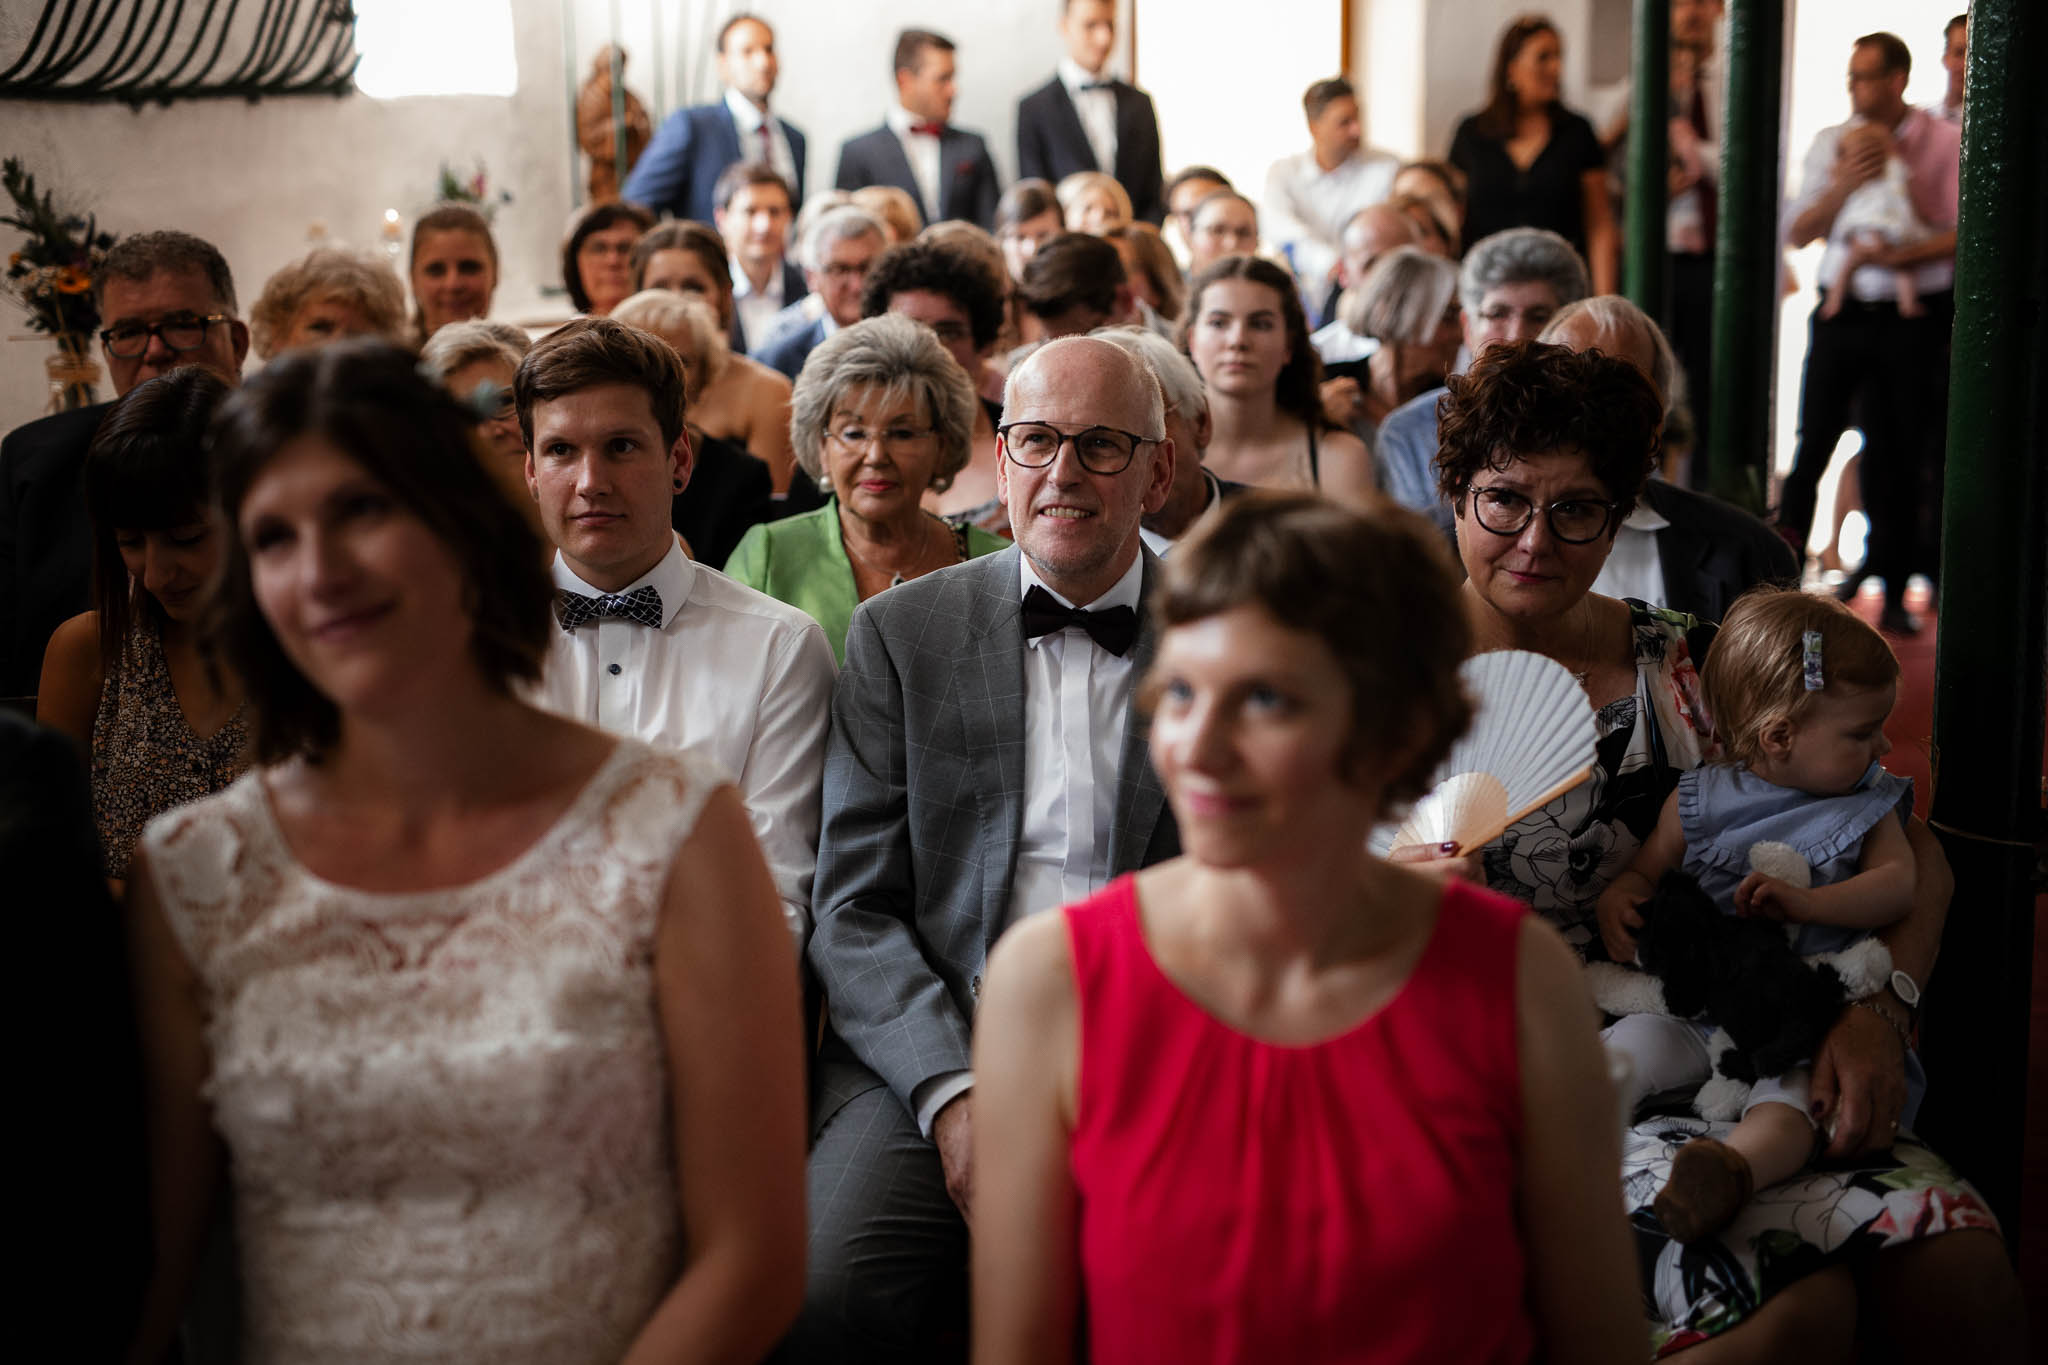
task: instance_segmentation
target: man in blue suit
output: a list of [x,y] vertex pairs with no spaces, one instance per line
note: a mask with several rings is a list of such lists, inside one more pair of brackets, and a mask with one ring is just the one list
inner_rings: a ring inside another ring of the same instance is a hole
[[883,126],[843,144],[835,183],[843,191],[875,184],[893,185],[910,193],[918,203],[926,223],[959,218],[990,228],[1001,189],[983,137],[947,124],[955,97],[955,45],[943,35],[911,28],[900,33],[893,62],[899,104],[888,111]]
[[1108,76],[1105,69],[1115,37],[1116,4],[1111,0],[1066,0],[1059,25],[1067,53],[1054,78],[1019,102],[1017,119],[1019,177],[1045,179],[1056,184],[1065,176],[1082,171],[1101,171],[1113,175],[1129,194],[1137,218],[1156,224],[1163,220],[1165,209],[1158,128],[1152,100],[1136,87]]
[[726,92],[720,102],[678,110],[663,123],[625,181],[622,197],[654,210],[709,224],[713,221],[715,185],[728,166],[744,161],[763,161],[783,176],[801,199],[806,160],[805,135],[769,112],[769,99],[779,74],[772,29],[759,18],[743,13],[727,21],[718,37],[718,69]]

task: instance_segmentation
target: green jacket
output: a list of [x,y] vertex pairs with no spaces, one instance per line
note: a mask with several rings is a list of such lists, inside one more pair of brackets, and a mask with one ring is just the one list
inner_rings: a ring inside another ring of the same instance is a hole
[[[854,611],[858,605],[853,568],[842,541],[835,499],[828,499],[824,506],[807,513],[750,527],[724,567],[725,574],[737,581],[806,612],[820,624],[840,664],[844,663],[845,637]],[[1005,549],[1011,542],[972,526],[966,532],[969,557],[979,557]]]

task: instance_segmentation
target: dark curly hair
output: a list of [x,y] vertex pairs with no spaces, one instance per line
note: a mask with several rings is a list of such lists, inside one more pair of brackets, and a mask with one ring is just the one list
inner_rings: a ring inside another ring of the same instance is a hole
[[[1391,506],[1369,516],[1311,493],[1252,490],[1229,500],[1203,519],[1167,560],[1150,605],[1161,631],[1251,605],[1263,610],[1282,626],[1314,636],[1326,646],[1351,685],[1352,725],[1339,770],[1347,780],[1398,761],[1398,770],[1376,773],[1385,783],[1383,812],[1389,814],[1424,794],[1429,776],[1470,723],[1473,707],[1458,683],[1458,670],[1471,645],[1457,577],[1438,531],[1414,512]],[[1140,698],[1149,711],[1163,682],[1156,670],[1146,678]]]
[[492,477],[474,444],[472,413],[421,372],[413,354],[382,339],[359,339],[288,353],[269,363],[223,402],[209,435],[210,471],[229,534],[221,579],[204,632],[243,684],[254,716],[253,747],[257,763],[273,763],[299,754],[317,760],[340,738],[340,712],[288,658],[255,599],[249,551],[239,532],[239,512],[251,488],[277,454],[304,436],[319,436],[352,459],[443,542],[462,569],[476,664],[489,685],[509,694],[517,683],[538,681],[552,627],[553,586],[542,542],[526,517]]
[[921,241],[892,246],[875,261],[864,282],[861,305],[863,319],[886,314],[893,297],[905,293],[927,291],[951,300],[967,314],[974,348],[979,353],[993,345],[1004,319],[1004,300],[989,272],[979,261],[954,248]]
[[1175,336],[1181,352],[1192,357],[1188,335],[1199,323],[1204,292],[1211,284],[1224,279],[1242,279],[1267,286],[1278,296],[1291,357],[1276,379],[1276,400],[1278,407],[1316,430],[1329,425],[1322,415],[1319,387],[1322,380],[1321,361],[1309,337],[1305,314],[1295,284],[1281,267],[1258,256],[1232,255],[1213,262],[1193,277],[1187,289],[1185,310]]
[[1584,451],[1594,476],[1618,505],[1607,531],[1610,538],[1633,509],[1655,465],[1663,416],[1661,400],[1635,365],[1594,350],[1575,352],[1562,346],[1529,341],[1488,346],[1463,376],[1452,376],[1438,405],[1439,447],[1434,461],[1439,491],[1463,515],[1464,493],[1480,470],[1503,471],[1525,456],[1556,451]]

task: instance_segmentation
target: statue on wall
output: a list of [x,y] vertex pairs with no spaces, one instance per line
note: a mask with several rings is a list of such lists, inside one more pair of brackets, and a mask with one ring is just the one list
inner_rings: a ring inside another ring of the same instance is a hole
[[579,89],[576,110],[578,144],[590,159],[588,190],[592,204],[617,201],[621,183],[650,140],[652,126],[645,104],[629,89],[622,89],[625,164],[618,164],[620,123],[614,101],[614,56],[622,88],[626,54],[614,44],[607,44],[596,53],[590,74]]

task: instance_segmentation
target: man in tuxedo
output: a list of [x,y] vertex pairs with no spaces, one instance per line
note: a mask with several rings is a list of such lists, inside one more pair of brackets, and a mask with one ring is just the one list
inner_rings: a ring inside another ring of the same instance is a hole
[[719,178],[728,167],[746,160],[768,164],[801,196],[806,164],[805,135],[770,112],[769,102],[779,73],[772,30],[763,20],[743,12],[727,21],[717,38],[718,70],[726,92],[720,102],[681,109],[665,120],[625,181],[622,197],[657,211],[705,223],[713,222]]
[[810,224],[801,247],[806,282],[810,291],[807,300],[788,306],[769,327],[768,340],[753,352],[756,358],[794,381],[812,350],[841,327],[861,320],[864,285],[871,266],[889,245],[882,224],[864,210],[849,204],[826,210]]
[[964,1322],[968,1222],[973,1212],[971,1025],[987,953],[1008,923],[1088,895],[1115,876],[1178,854],[1178,836],[1150,763],[1133,693],[1149,650],[1139,613],[1157,567],[1139,539],[1140,517],[1162,505],[1174,474],[1159,385],[1141,362],[1105,340],[1076,336],[1040,347],[1009,377],[997,480],[1017,541],[1012,549],[927,575],[872,598],[855,611],[832,713],[810,959],[825,992],[830,1023],[818,1061],[808,1195],[812,1229],[805,1304],[783,1358],[825,1361],[922,1359],[932,1337]]
[[[46,642],[59,624],[90,607],[91,533],[81,488],[84,455],[111,403],[60,413],[23,425],[0,442],[0,697],[23,697],[37,692]],[[181,365],[201,365],[237,385],[251,335],[238,316],[233,282],[226,261],[212,245],[180,231],[157,231],[129,235],[111,248],[94,281],[103,327],[101,343],[116,397]]]
[[1115,0],[1065,0],[1059,27],[1067,51],[1053,79],[1020,101],[1017,118],[1019,176],[1057,182],[1078,171],[1101,171],[1113,175],[1129,193],[1136,218],[1158,224],[1166,212],[1157,121],[1150,97],[1130,84],[1110,77],[1105,70],[1115,38]]
[[802,299],[809,292],[803,273],[786,255],[789,230],[796,206],[788,183],[766,163],[750,161],[729,166],[720,176],[715,191],[714,222],[729,254],[729,275],[733,289],[735,329],[750,354],[770,336],[773,322],[783,308]]
[[855,190],[874,184],[892,185],[909,193],[919,204],[926,224],[948,219],[963,219],[988,229],[992,225],[999,194],[996,172],[982,136],[948,125],[955,96],[955,46],[947,37],[911,28],[899,34],[893,63],[899,103],[886,114],[884,126],[850,140],[842,147],[836,182],[839,189]]

